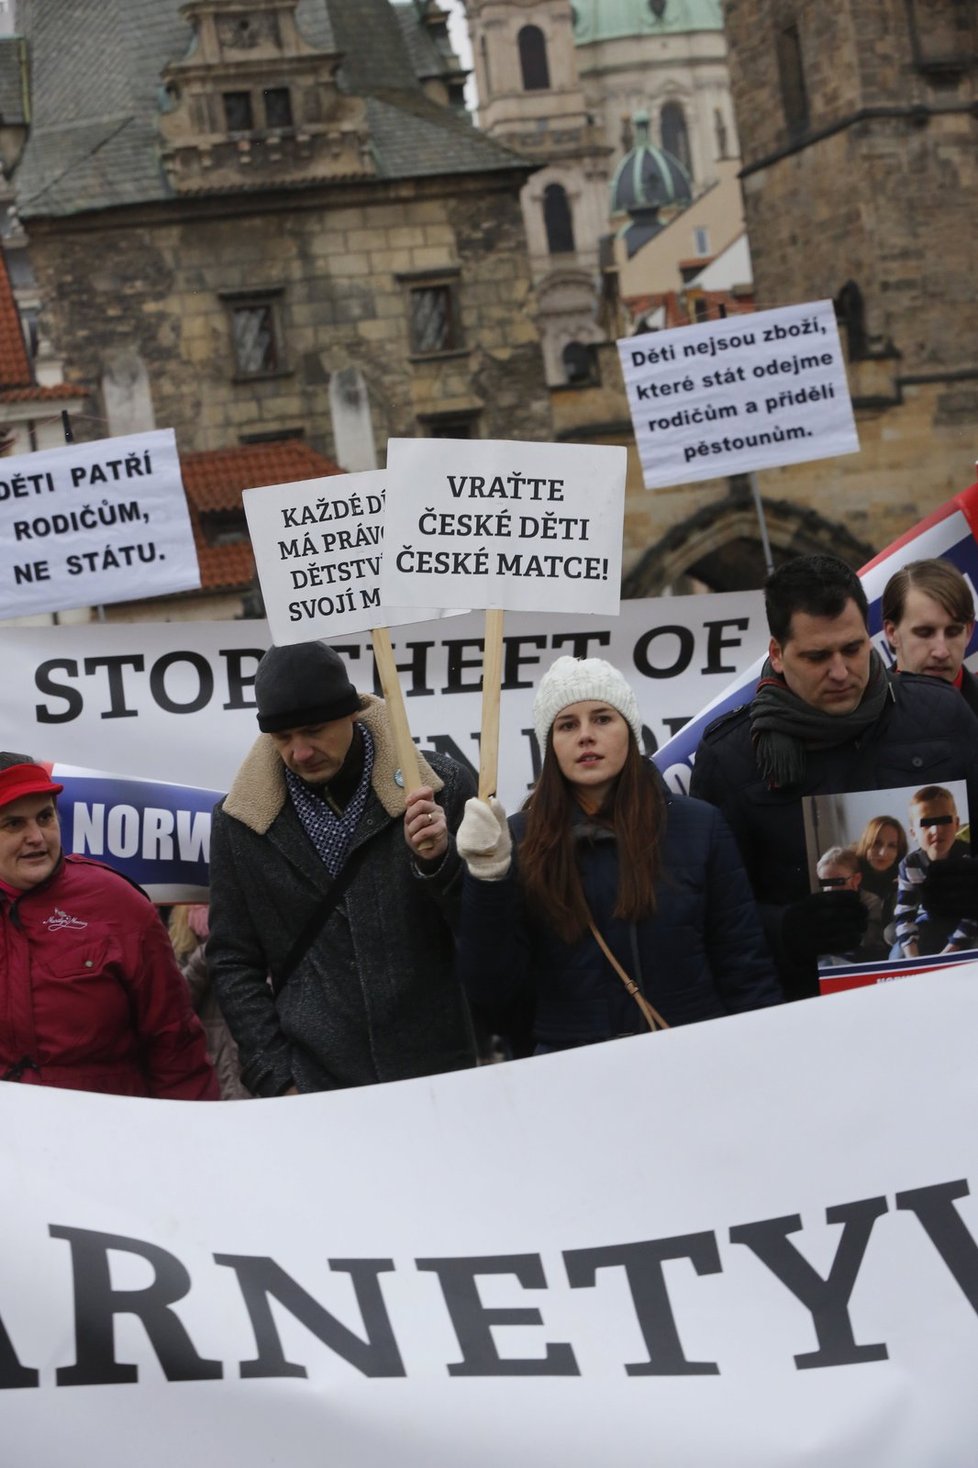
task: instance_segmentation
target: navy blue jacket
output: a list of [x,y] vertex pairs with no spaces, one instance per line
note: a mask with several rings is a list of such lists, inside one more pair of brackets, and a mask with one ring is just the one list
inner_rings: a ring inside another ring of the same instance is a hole
[[[620,963],[671,1027],[777,1003],[781,997],[749,885],[732,836],[720,814],[699,800],[669,794],[655,915],[635,923],[612,916],[617,896],[618,855],[613,833],[591,825],[582,814],[575,826],[584,890],[597,926]],[[507,1003],[531,991],[536,1003],[535,1039],[550,1048],[578,1045],[649,1030],[640,1010],[590,934],[569,945],[546,922],[528,913],[518,878],[518,849],[527,821],[522,813],[510,819],[516,857],[506,880],[485,883],[466,874],[458,939],[460,976],[471,998],[479,1004]]]

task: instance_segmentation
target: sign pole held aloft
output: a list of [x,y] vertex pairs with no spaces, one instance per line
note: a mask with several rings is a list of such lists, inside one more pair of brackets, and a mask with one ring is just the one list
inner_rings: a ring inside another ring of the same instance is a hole
[[497,793],[497,778],[499,743],[500,703],[502,674],[504,611],[499,608],[488,608],[485,613],[482,708],[480,750],[479,798],[484,801]]
[[412,739],[388,629],[384,627],[371,628],[371,638],[375,660],[394,738],[396,755],[404,782],[405,793],[418,789],[422,783],[416,748]]

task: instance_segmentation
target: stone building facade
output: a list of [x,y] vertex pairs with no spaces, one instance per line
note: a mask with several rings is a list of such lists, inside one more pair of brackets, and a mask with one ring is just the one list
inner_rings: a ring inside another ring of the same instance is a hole
[[529,165],[510,150],[478,133],[451,104],[434,98],[433,8],[412,7],[423,27],[411,47],[405,41],[411,19],[382,0],[97,0],[61,13],[41,0],[29,0],[17,10],[32,53],[32,123],[15,182],[49,334],[64,359],[66,378],[95,386],[103,406],[102,434],[172,425],[182,450],[203,450],[298,436],[345,469],[382,465],[387,437],[423,433],[547,439],[552,433],[519,202]]
[[978,6],[947,0],[726,0],[726,23],[743,161],[742,178],[758,308],[829,298],[836,300],[861,446],[859,454],[760,474],[764,499],[806,509],[876,551],[974,479],[978,438]]
[[[636,141],[635,118],[644,118],[650,143],[674,155],[692,178],[694,195],[716,185],[720,160],[736,158],[736,133],[730,96],[720,0],[537,0],[465,0],[473,53],[480,128],[540,164],[523,187],[522,202],[548,379],[551,387],[591,388],[604,373],[608,323],[601,306],[602,249],[612,230],[629,223],[623,214],[612,219],[611,188],[616,169]],[[588,395],[578,400],[580,428],[593,425]],[[682,254],[695,252],[692,232]]]

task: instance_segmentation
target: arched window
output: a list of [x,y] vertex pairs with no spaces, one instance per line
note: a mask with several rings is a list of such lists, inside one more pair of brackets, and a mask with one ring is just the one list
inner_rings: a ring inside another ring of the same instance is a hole
[[590,386],[598,383],[595,355],[593,349],[587,344],[576,340],[567,343],[562,350],[562,363],[567,384],[575,386]]
[[675,102],[668,102],[662,108],[660,121],[662,144],[663,148],[678,160],[692,177],[691,158],[687,126],[682,106]]
[[480,52],[487,94],[491,92],[492,88],[492,81],[490,71],[488,48],[486,37],[483,35],[480,39]]
[[526,25],[518,32],[518,45],[524,90],[546,90],[550,88],[550,81],[545,37],[541,29],[533,25]]
[[572,215],[566,192],[560,184],[551,184],[546,187],[543,200],[544,220],[547,235],[548,249],[551,254],[574,253],[575,247]]
[[783,106],[789,137],[794,139],[808,131],[810,118],[800,36],[798,25],[792,22],[784,26],[778,33],[776,39],[776,52]]

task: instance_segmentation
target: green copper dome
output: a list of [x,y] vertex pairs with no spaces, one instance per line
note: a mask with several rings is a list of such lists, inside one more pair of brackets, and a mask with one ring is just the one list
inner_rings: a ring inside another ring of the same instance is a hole
[[611,214],[627,213],[632,215],[674,204],[688,204],[693,197],[689,175],[681,163],[673,155],[651,143],[649,135],[649,117],[647,112],[637,112],[634,116],[636,146],[626,154],[619,164],[611,183]]
[[579,45],[610,39],[701,31],[723,31],[721,0],[574,0],[573,6],[575,42]]
[[658,213],[664,207],[684,207],[692,201],[691,179],[682,164],[668,152],[652,144],[649,135],[649,118],[647,113],[639,112],[634,115],[637,143],[619,164],[611,184],[611,217],[627,214],[629,222],[619,233],[625,241],[629,258],[665,226]]

